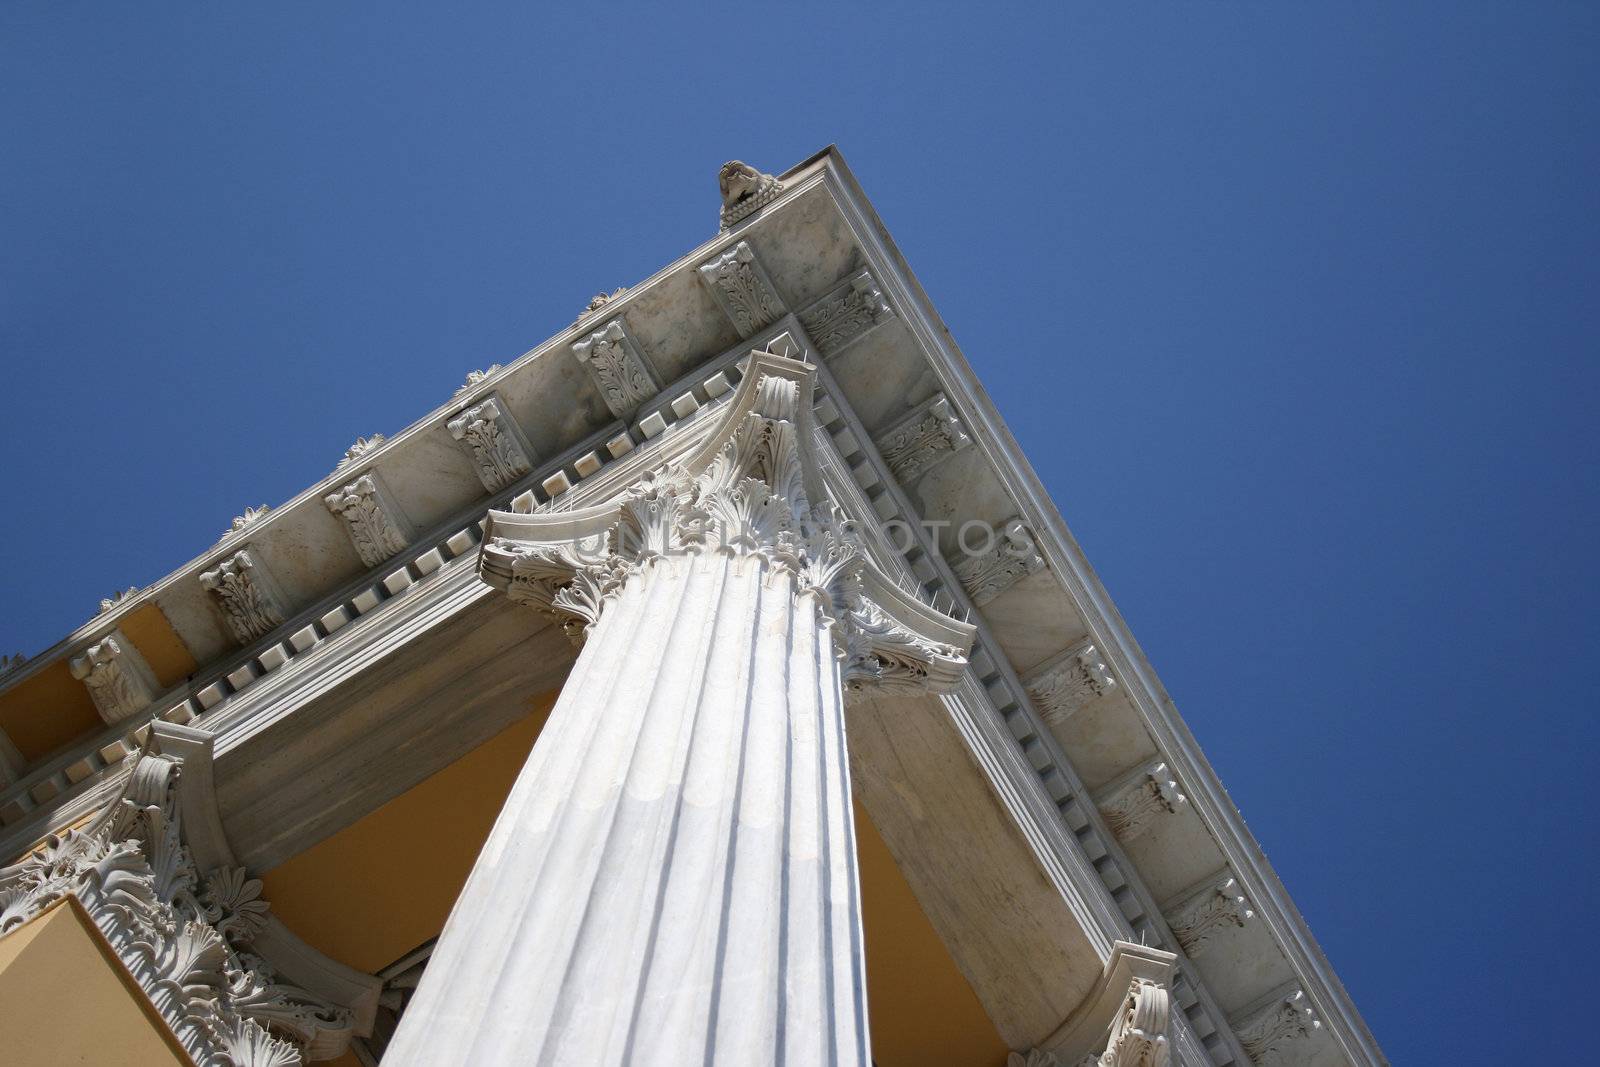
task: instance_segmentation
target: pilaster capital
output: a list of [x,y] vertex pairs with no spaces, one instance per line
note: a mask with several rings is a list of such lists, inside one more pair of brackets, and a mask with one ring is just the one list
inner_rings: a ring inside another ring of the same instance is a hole
[[1176,954],[1124,941],[1116,941],[1103,967],[1099,982],[1062,1026],[1042,1043],[1042,1048],[1053,1055],[1057,1063],[1081,1067],[1166,1067],[1171,1057],[1169,1037],[1172,1001],[1170,990],[1176,971]]
[[[261,898],[262,883],[235,863],[222,838],[211,795],[210,736],[199,731],[157,722],[143,751],[135,756],[122,794],[87,824],[50,837],[22,861],[0,870],[0,934],[11,931],[67,895],[76,897],[134,980],[195,1063],[236,1067],[298,1067],[305,1059],[337,1056],[352,1035],[370,1025],[378,983],[315,953],[284,929]],[[290,970],[340,986],[343,1003],[303,987]]]
[[708,553],[759,557],[766,567],[793,575],[797,595],[812,598],[834,638],[848,687],[941,691],[954,685],[965,665],[974,629],[933,610],[878,573],[866,558],[854,527],[823,494],[818,465],[811,451],[814,367],[782,353],[799,350],[780,337],[768,350],[753,352],[740,386],[718,425],[685,459],[649,474],[610,502],[586,509],[532,514],[490,512],[480,564],[481,577],[516,599],[558,616],[575,637],[598,621],[608,599],[620,592],[630,575],[668,558]]

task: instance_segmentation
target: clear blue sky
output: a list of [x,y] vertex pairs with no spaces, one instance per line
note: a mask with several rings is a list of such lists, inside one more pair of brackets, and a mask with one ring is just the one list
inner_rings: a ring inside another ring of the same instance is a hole
[[278,504],[325,473],[357,434],[394,431],[442,402],[470,369],[508,360],[567,324],[595,291],[635,282],[714,231],[717,165],[736,156],[775,171],[837,141],[1035,465],[1385,1048],[1397,1064],[1505,1063],[1587,1031],[1562,1005],[1561,974],[1583,994],[1592,977],[1596,860],[1596,414],[1600,407],[1600,20],[1593,5],[1553,3],[1052,5],[968,15],[893,4],[627,13],[622,5],[297,6],[8,5],[0,17],[0,338],[5,387],[0,650],[37,652],[85,619],[114,587],[150,582],[206,547],[245,505]]

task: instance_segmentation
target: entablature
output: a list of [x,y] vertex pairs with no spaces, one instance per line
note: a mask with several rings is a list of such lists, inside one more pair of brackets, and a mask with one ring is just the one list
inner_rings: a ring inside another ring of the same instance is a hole
[[[1183,1018],[1177,1054],[1182,1062],[1249,1063],[1248,1050],[1229,1024],[1269,990],[1291,982],[1325,1020],[1306,1045],[1349,1064],[1380,1064],[1381,1054],[1031,470],[837,153],[829,150],[776,178],[767,200],[677,263],[595,305],[569,328],[506,366],[474,373],[450,401],[403,431],[358,449],[297,498],[251,518],[185,567],[119,603],[0,682],[0,700],[53,662],[90,655],[131,612],[153,602],[201,668],[127,717],[31,763],[0,796],[5,845],[13,851],[103,801],[156,718],[218,732],[218,759],[285,721],[321,690],[473,606],[488,591],[473,581],[483,513],[492,506],[562,510],[603,498],[694,445],[707,414],[730,396],[747,353],[787,335],[819,365],[817,409],[830,483],[845,506],[875,529],[875,563],[921,595],[971,617],[979,632],[964,684],[946,702],[968,742],[1102,954],[1121,936],[1164,947],[1180,960],[1172,994]],[[1178,921],[1199,881],[1221,870],[1251,904],[1249,921],[1217,923],[1198,952]],[[1106,815],[1109,800],[1132,799],[1135,819]],[[962,538],[977,528],[994,533],[980,552]],[[257,854],[264,860],[295,846],[286,839]]]

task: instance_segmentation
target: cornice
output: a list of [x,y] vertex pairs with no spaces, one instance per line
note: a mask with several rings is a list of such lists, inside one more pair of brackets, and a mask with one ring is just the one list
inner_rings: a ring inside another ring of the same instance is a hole
[[[1362,1067],[1379,1067],[1387,1062],[1344,988],[1199,747],[1026,458],[854,178],[837,151],[828,150],[826,175],[858,242],[921,343],[946,394],[961,398],[970,429],[978,430],[975,442],[1025,512],[1024,518],[1039,535],[1040,549],[1118,677],[1128,679],[1131,699],[1148,729],[1190,793],[1194,806],[1234,870],[1245,875],[1261,914],[1324,1018],[1340,1021],[1332,1030],[1344,1054]],[[1060,749],[1046,728],[1034,735],[1046,748]],[[1160,921],[1152,900],[1149,911]]]
[[[424,434],[440,432],[450,418],[504,390],[521,369],[542,358],[572,359],[571,344],[618,320],[659,283],[759,239],[760,228],[821,186],[833,197],[877,291],[919,346],[966,438],[999,477],[1042,561],[1060,582],[1064,610],[1076,611],[1107,668],[1235,875],[1346,1057],[1364,1067],[1386,1061],[1019,448],[836,150],[831,147],[779,176],[785,190],[770,202],[497,371],[488,372],[427,415],[192,560],[189,564],[104,613],[0,681],[0,691],[115,628],[125,614],[180,582],[190,581],[307,507],[326,509],[323,499]],[[693,366],[628,415],[606,424],[499,493],[478,496],[392,557],[299,612],[253,645],[216,659],[187,684],[157,695],[152,705],[181,723],[202,716],[223,754],[295,713],[307,700],[489,594],[472,576],[480,517],[487,508],[570,510],[603,498],[650,466],[692,448],[728,391],[743,355],[785,329],[805,337],[796,315],[812,300],[749,338]],[[1173,993],[1183,1010],[1174,1021],[1175,1057],[1185,1064],[1249,1062],[1223,1014],[1178,944],[1139,872],[1107,826],[1077,772],[938,546],[920,534],[911,556],[877,555],[880,567],[966,611],[977,628],[972,670],[945,702],[959,730],[1063,897],[1102,954],[1118,939],[1149,939],[1178,952],[1180,980]],[[91,809],[114,789],[122,761],[94,760],[102,750],[132,752],[140,737],[113,727],[40,766],[0,795],[0,817],[9,801],[25,798],[36,810],[7,822],[0,848],[11,850]],[[818,358],[819,403],[831,403],[835,418],[819,420],[841,428],[866,461],[854,468],[833,449],[823,463],[862,517],[874,522],[918,514],[822,358]],[[1211,1030],[1207,1046],[1190,1019],[1198,1019]],[[835,292],[860,270],[833,283]]]

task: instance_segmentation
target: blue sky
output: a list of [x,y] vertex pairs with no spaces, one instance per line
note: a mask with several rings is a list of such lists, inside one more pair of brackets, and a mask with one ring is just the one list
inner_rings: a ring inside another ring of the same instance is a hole
[[565,325],[595,291],[636,282],[715,230],[717,165],[734,156],[775,171],[838,142],[1034,464],[1385,1048],[1399,1064],[1511,1063],[1562,1029],[1558,975],[1587,988],[1597,867],[1592,779],[1596,704],[1596,413],[1600,396],[1600,15],[1586,4],[914,6],[659,9],[376,5],[149,8],[8,5],[0,15],[0,353],[5,365],[6,506],[0,510],[0,650],[35,653],[84,620],[112,589],[150,582],[208,546],[245,505],[278,504],[325,473],[357,434],[396,431],[446,398],[467,370],[510,359]]

